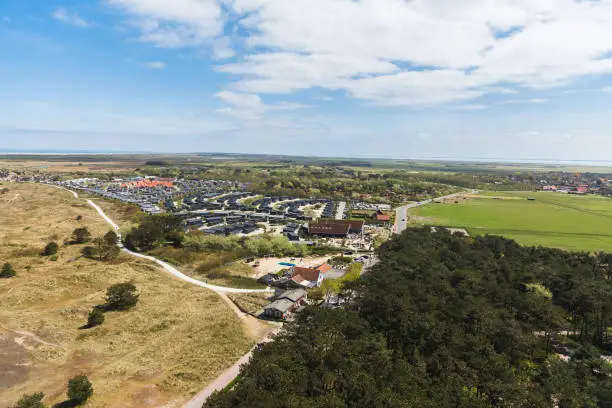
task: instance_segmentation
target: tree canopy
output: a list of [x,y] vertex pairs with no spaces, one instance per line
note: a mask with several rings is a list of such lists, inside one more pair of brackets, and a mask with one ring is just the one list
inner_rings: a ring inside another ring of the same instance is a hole
[[[433,233],[426,228],[411,230],[383,245],[379,251],[380,263],[358,280],[346,283],[342,289],[347,302],[344,309],[329,310],[317,307],[308,308],[271,343],[264,346],[244,368],[232,390],[216,394],[204,406],[208,408],[248,407],[352,407],[561,407],[611,407],[612,369],[600,356],[611,345],[607,330],[612,324],[612,282],[610,278],[610,256],[566,252],[554,249],[522,247],[510,240],[489,236],[474,238],[455,236],[442,229]],[[567,348],[570,359],[565,363],[557,353],[562,346]]]
[[45,247],[43,253],[44,256],[49,256],[56,255],[58,251],[59,247],[57,243],[55,242],[49,242]]
[[175,246],[179,246],[183,239],[183,233],[181,225],[181,218],[171,215],[155,215],[146,217],[138,226],[133,228],[125,237],[125,244],[128,249],[138,251],[144,251],[153,249],[169,243]]
[[68,387],[67,395],[70,401],[74,404],[78,405],[82,404],[88,400],[93,393],[93,387],[87,376],[83,375],[79,375],[69,380]]
[[119,283],[121,284],[116,284],[108,288],[106,295],[106,308],[109,310],[126,310],[134,307],[137,303],[139,295],[137,293],[137,288],[131,283]]
[[87,228],[85,227],[79,227],[74,230],[72,234],[72,243],[77,244],[83,244],[89,242],[91,239],[91,234]]

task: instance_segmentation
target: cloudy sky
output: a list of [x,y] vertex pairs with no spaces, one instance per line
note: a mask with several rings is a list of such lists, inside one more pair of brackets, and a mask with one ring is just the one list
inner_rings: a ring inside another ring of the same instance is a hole
[[56,0],[0,0],[0,150],[78,150],[187,152],[202,151],[369,157],[588,160],[609,160],[612,146],[612,0]]

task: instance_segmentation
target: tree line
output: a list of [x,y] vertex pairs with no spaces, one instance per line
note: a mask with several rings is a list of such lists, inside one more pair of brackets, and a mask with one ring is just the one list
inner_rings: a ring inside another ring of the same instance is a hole
[[205,408],[250,407],[332,408],[451,407],[552,407],[567,408],[612,406],[612,368],[600,356],[612,347],[608,334],[612,321],[612,285],[609,254],[591,255],[538,247],[522,247],[513,241],[493,236],[471,238],[454,235],[443,229],[433,232],[426,228],[408,230],[379,248],[380,263],[360,279],[345,284],[341,293],[347,301],[345,308],[332,310],[316,307],[309,307],[272,342],[262,347],[242,370],[231,390],[217,393],[206,402]]

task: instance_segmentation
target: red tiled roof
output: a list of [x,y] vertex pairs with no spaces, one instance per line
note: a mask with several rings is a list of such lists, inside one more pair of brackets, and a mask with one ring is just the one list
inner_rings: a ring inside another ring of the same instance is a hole
[[306,280],[314,282],[317,282],[321,273],[319,270],[313,268],[295,267],[294,266],[292,273],[292,277],[297,277],[298,275],[302,277]]
[[380,221],[390,221],[391,217],[390,215],[382,214],[378,214],[377,216],[377,220]]
[[144,180],[134,181],[122,184],[121,187],[123,188],[127,187],[132,188],[146,188],[162,186],[170,188],[174,186],[172,181],[162,180]]
[[314,269],[316,269],[322,273],[325,273],[333,269],[329,264],[323,264]]

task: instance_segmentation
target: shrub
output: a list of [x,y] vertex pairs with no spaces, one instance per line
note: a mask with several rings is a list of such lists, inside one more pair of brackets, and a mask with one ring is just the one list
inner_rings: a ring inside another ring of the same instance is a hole
[[89,312],[87,326],[88,328],[92,328],[103,324],[105,317],[102,310],[98,307],[94,307],[90,313]]
[[56,255],[58,251],[59,246],[58,245],[56,242],[51,242],[47,244],[43,252],[44,257],[45,256],[49,256]]
[[84,403],[90,398],[93,393],[93,388],[91,383],[86,376],[82,375],[73,378],[69,380],[68,386],[68,390],[67,394],[70,401],[75,404],[79,405]]
[[118,241],[118,236],[114,232],[110,232],[101,237],[93,240],[94,245],[83,248],[82,253],[85,257],[102,261],[108,261],[116,259],[120,253],[120,249],[117,245]]
[[56,255],[54,255],[49,258],[49,260],[54,262],[58,260],[58,256]]
[[0,278],[10,278],[16,276],[16,273],[11,264],[7,263],[5,263],[0,271]]
[[106,306],[108,310],[127,310],[135,306],[138,300],[139,295],[137,293],[137,288],[131,283],[123,283],[119,284],[112,285],[107,291],[106,298]]
[[41,392],[36,394],[26,395],[22,396],[20,400],[11,408],[46,408],[42,401],[45,395],[45,394]]
[[86,227],[82,227],[75,229],[72,234],[72,243],[77,244],[83,244],[89,242],[91,239],[91,234]]
[[119,241],[119,237],[115,231],[110,231],[105,234],[103,238],[104,242],[108,245],[117,246]]
[[332,266],[337,268],[341,268],[346,267],[352,263],[353,261],[354,260],[350,257],[340,256],[336,256],[338,257],[333,257],[329,259],[328,263]]

